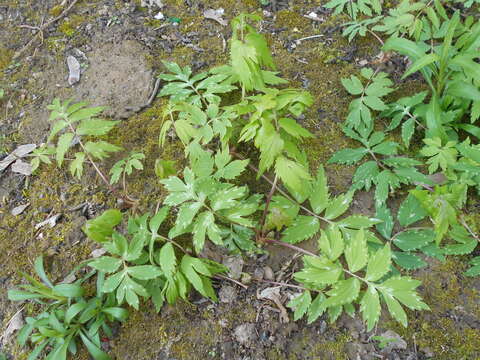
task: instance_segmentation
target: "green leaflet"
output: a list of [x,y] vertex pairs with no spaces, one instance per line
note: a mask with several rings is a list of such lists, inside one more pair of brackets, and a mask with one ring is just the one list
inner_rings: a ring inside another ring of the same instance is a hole
[[345,256],[350,272],[356,272],[367,266],[368,254],[366,240],[363,228],[358,231],[356,236],[351,239],[345,250]]
[[366,280],[371,281],[377,281],[385,275],[390,271],[391,259],[391,253],[390,246],[387,244],[382,248],[377,251],[369,260],[367,267],[366,274]]
[[320,228],[320,224],[318,219],[312,216],[307,216],[299,215],[287,229],[283,231],[282,241],[295,244],[302,241],[312,237],[318,232]]
[[365,292],[363,297],[360,303],[360,310],[363,315],[363,319],[367,325],[367,331],[370,331],[375,325],[377,323],[380,316],[381,309],[379,297],[378,293],[374,286],[370,285]]

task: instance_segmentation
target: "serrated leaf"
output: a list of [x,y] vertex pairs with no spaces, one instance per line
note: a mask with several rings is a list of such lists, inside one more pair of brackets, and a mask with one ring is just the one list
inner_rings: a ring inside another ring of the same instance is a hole
[[360,161],[368,152],[368,150],[364,148],[359,148],[353,149],[349,148],[338,151],[328,160],[327,164],[336,163],[344,164],[348,165],[352,165]]
[[329,192],[328,188],[327,179],[323,165],[320,165],[318,169],[316,178],[314,183],[313,183],[311,192],[309,197],[309,201],[312,209],[316,214],[320,214],[328,205],[329,201]]
[[109,153],[120,151],[122,148],[104,141],[99,141],[95,142],[89,141],[85,144],[85,151],[91,155],[92,156],[101,160],[109,156]]
[[339,221],[337,224],[340,227],[345,227],[354,229],[367,228],[368,228],[376,224],[378,224],[382,222],[382,220],[377,218],[370,218],[366,216],[362,215],[351,215]]
[[91,118],[82,121],[78,126],[76,130],[77,135],[94,136],[99,136],[107,134],[109,131],[119,123],[119,121],[104,120],[95,118]]
[[103,272],[110,273],[114,272],[119,268],[122,263],[121,259],[108,256],[103,256],[101,257],[96,259],[88,263],[90,264],[88,265],[98,270]]
[[64,158],[65,155],[69,148],[70,148],[74,134],[69,132],[63,134],[59,137],[56,149],[56,160],[58,164],[59,168],[62,165]]
[[292,136],[297,139],[314,137],[312,136],[314,135],[304,128],[293,119],[289,118],[280,118],[278,122],[278,123],[282,129]]
[[413,118],[410,118],[403,123],[401,127],[401,132],[402,140],[406,146],[408,148],[409,148],[411,139],[414,133],[415,129],[415,122]]
[[389,311],[392,317],[405,327],[407,327],[408,323],[407,316],[405,312],[399,302],[393,297],[387,293],[383,292],[382,293],[383,297],[387,305]]
[[323,293],[318,293],[317,295],[311,304],[308,310],[307,317],[308,315],[307,322],[309,324],[310,324],[317,320],[324,312],[325,310],[325,306],[324,308],[323,303],[326,299]]
[[358,95],[362,94],[364,88],[360,80],[356,76],[352,75],[351,76],[350,78],[343,78],[342,77],[341,82],[344,87],[350,94],[354,95]]
[[399,208],[398,215],[397,217],[400,224],[405,227],[410,225],[426,217],[427,213],[423,208],[419,201],[410,193],[402,203]]
[[138,265],[140,266],[136,266],[130,267],[128,269],[128,274],[137,279],[142,280],[150,280],[158,277],[162,275],[162,271],[157,267],[153,265]]
[[374,286],[369,285],[360,303],[360,310],[363,314],[363,319],[367,325],[367,331],[371,331],[379,319],[381,310],[379,296]]
[[303,317],[307,312],[307,311],[310,306],[312,300],[311,297],[310,292],[307,290],[302,293],[302,294],[291,300],[290,301],[287,305],[287,307],[294,309],[294,321],[296,321]]
[[355,191],[351,190],[332,199],[329,204],[325,211],[325,218],[329,220],[333,220],[340,216],[346,211],[347,211],[353,199],[354,192]]
[[282,234],[282,241],[294,244],[302,241],[312,237],[319,231],[320,227],[319,220],[315,217],[311,216],[307,216],[299,215],[294,221]]
[[303,187],[304,182],[311,180],[311,176],[310,175],[303,165],[294,161],[290,160],[283,156],[279,156],[275,163],[275,172],[284,183],[289,187],[296,191],[301,191]]
[[326,258],[321,258],[309,256],[303,256],[304,265],[304,269],[294,274],[294,278],[298,281],[301,282],[314,284],[318,286],[332,284],[336,283],[343,271],[342,267],[337,264],[333,263]]
[[368,258],[368,254],[366,240],[364,231],[365,230],[361,229],[356,232],[356,236],[352,238],[348,244],[345,249],[345,258],[347,262],[350,272],[356,272],[362,269],[367,263]]
[[206,211],[199,214],[194,224],[193,231],[193,244],[197,253],[200,253],[204,246],[207,229],[214,224],[215,219],[213,214],[209,211]]
[[341,280],[334,284],[331,290],[326,293],[329,297],[325,301],[323,306],[327,307],[337,306],[349,303],[353,301],[358,297],[360,289],[360,281],[356,278],[352,277],[346,280]]
[[365,279],[368,281],[377,281],[385,275],[390,271],[391,259],[391,252],[390,245],[386,244],[383,248],[379,249],[373,256],[371,256],[368,262],[366,274]]
[[342,234],[339,228],[334,223],[324,231],[322,229],[321,235],[318,241],[319,248],[331,261],[335,261],[343,252],[344,248],[344,242]]
[[425,267],[429,264],[427,263],[419,257],[417,255],[406,252],[393,252],[392,254],[392,258],[393,260],[396,264],[404,269],[409,270],[413,270]]
[[122,220],[122,214],[119,210],[115,209],[109,209],[104,212],[99,216],[91,220],[87,221],[85,225],[82,229],[84,231],[88,238],[101,243],[108,241],[112,234],[114,229]]
[[393,240],[394,244],[399,248],[404,251],[410,251],[418,249],[423,247],[435,240],[435,234],[432,230],[428,229],[422,230],[424,229],[416,230],[409,230],[399,233]]
[[376,182],[376,179],[379,173],[379,169],[376,161],[368,161],[358,167],[355,172],[352,182],[352,188],[356,189],[360,189],[365,188],[366,191],[369,191],[372,184]]
[[179,209],[177,217],[175,223],[177,227],[181,230],[185,229],[191,224],[193,219],[198,212],[203,206],[203,202],[189,202],[183,204]]
[[80,179],[83,173],[83,164],[85,160],[85,153],[81,152],[77,152],[76,154],[75,152],[75,158],[70,164],[69,168],[71,175]]
[[381,291],[385,298],[389,296],[393,297],[409,308],[413,310],[429,310],[429,308],[426,304],[421,301],[421,299],[415,291],[416,288],[420,285],[420,281],[414,280],[409,277],[391,277],[380,285],[377,285],[377,289]]
[[376,208],[376,212],[375,216],[379,219],[383,221],[382,222],[376,225],[376,229],[385,239],[389,240],[391,236],[393,228],[394,222],[393,217],[390,210],[387,206],[383,205],[381,206],[377,206]]

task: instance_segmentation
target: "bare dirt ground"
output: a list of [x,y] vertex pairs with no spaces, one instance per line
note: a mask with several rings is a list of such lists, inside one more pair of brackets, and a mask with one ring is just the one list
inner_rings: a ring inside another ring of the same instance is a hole
[[[0,160],[21,144],[40,144],[46,140],[49,130],[47,105],[55,98],[85,100],[91,104],[109,106],[106,115],[123,121],[108,139],[126,150],[144,151],[147,159],[144,171],[133,177],[129,189],[140,201],[139,211],[152,211],[163,195],[153,170],[155,158],[181,159],[183,151],[179,144],[171,144],[161,151],[157,144],[164,102],[158,99],[145,108],[157,74],[163,71],[161,59],[192,66],[195,72],[228,62],[228,40],[231,35],[230,28],[203,17],[204,10],[224,8],[227,21],[242,12],[256,12],[263,15],[262,31],[267,37],[280,72],[292,85],[306,88],[316,100],[303,124],[317,136],[306,145],[312,167],[327,160],[332,153],[349,143],[339,130],[350,100],[340,83],[340,78],[359,71],[361,66],[380,66],[397,80],[397,97],[424,86],[418,81],[399,82],[399,75],[405,64],[401,58],[379,65],[375,62],[380,46],[372,37],[349,43],[341,35],[342,18],[331,16],[318,0],[286,0],[263,6],[256,0],[164,0],[161,10],[153,0],[151,6],[142,7],[139,0],[80,0],[60,19],[43,28],[51,20],[61,15],[72,1],[50,0],[0,0],[0,87],[6,91],[0,103]],[[220,303],[211,303],[192,293],[191,302],[164,307],[158,315],[150,303],[145,303],[138,312],[132,311],[128,321],[117,328],[114,338],[105,340],[103,345],[117,360],[183,359],[353,359],[480,359],[480,281],[461,276],[465,266],[461,258],[431,263],[427,269],[413,274],[423,281],[421,293],[433,311],[420,313],[409,312],[410,325],[406,330],[385,315],[377,328],[368,333],[360,319],[343,316],[333,325],[324,317],[309,326],[303,320],[295,323],[284,307],[293,289],[278,288],[278,304],[259,296],[269,285],[258,280],[288,281],[299,265],[293,252],[271,248],[266,253],[232,257],[217,248],[208,248],[204,255],[228,264],[246,287],[225,281],[215,281]],[[0,322],[4,332],[11,317],[22,307],[25,315],[36,310],[32,305],[8,302],[6,292],[22,280],[17,271],[32,272],[34,258],[44,253],[49,272],[55,280],[61,280],[79,262],[88,258],[97,245],[86,239],[81,229],[86,220],[116,205],[93,171],[87,172],[80,182],[51,164],[30,177],[8,171],[0,172]],[[328,167],[333,191],[344,191],[349,185],[353,169],[346,167]],[[27,359],[28,349],[20,349],[12,336],[5,336],[0,343],[0,350],[9,359]],[[80,81],[72,86],[68,81],[67,56],[74,56],[80,64]],[[356,195],[355,210],[372,215],[372,200],[369,194],[361,193]],[[371,337],[375,335],[399,338],[382,350]],[[34,225],[60,213],[56,226],[36,229]],[[10,211],[23,203],[29,205],[20,215],[12,215]],[[475,216],[478,212],[475,199],[468,210]],[[251,183],[260,191],[269,189],[255,182],[252,175]],[[87,360],[88,354],[82,353],[77,358]]]

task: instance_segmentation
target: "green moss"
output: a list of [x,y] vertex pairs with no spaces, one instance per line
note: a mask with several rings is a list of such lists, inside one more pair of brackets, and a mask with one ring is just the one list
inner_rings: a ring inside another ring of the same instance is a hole
[[439,360],[460,359],[476,359],[480,357],[480,331],[477,327],[472,325],[480,315],[480,306],[478,302],[479,291],[474,286],[475,279],[462,278],[461,274],[465,269],[465,265],[458,259],[448,259],[444,264],[437,264],[430,270],[418,276],[422,283],[422,294],[426,303],[430,306],[431,311],[409,313],[409,328],[404,328],[392,322],[385,325],[397,332],[407,341],[411,344],[415,343],[420,350],[427,348],[434,353],[434,358]]
[[77,29],[82,23],[86,21],[86,19],[82,16],[74,14],[75,15],[72,15],[68,18],[61,22],[61,23],[58,28],[60,32],[61,32],[66,35],[66,36],[71,37],[75,34]]

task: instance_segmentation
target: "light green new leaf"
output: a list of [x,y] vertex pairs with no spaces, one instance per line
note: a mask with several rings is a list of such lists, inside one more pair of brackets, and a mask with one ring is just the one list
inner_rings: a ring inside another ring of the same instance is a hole
[[402,76],[402,80],[414,73],[424,68],[424,67],[429,65],[440,60],[437,54],[433,53],[424,56],[414,61],[411,65],[405,72]]
[[329,192],[328,188],[327,179],[323,165],[320,165],[318,169],[316,178],[313,184],[311,192],[309,197],[309,201],[313,211],[317,214],[319,214],[328,206],[329,202]]
[[369,261],[367,266],[366,277],[365,277],[367,281],[377,281],[385,275],[390,271],[391,259],[391,252],[390,245],[386,244],[383,248],[379,249],[374,255],[370,257]]
[[318,241],[319,248],[331,261],[335,261],[343,252],[344,248],[344,242],[342,234],[340,230],[337,225],[333,224],[328,229],[324,231],[322,229],[321,235]]
[[108,256],[103,256],[90,262],[89,265],[90,266],[98,270],[103,272],[110,273],[114,272],[119,268],[122,263],[121,259]]
[[310,324],[317,320],[324,312],[326,308],[322,305],[326,298],[323,293],[319,292],[313,301],[310,306],[307,313],[308,318],[307,319],[307,323]]
[[335,219],[343,214],[349,207],[353,199],[354,192],[356,191],[352,190],[344,194],[338,196],[332,199],[331,200],[325,211],[325,218],[329,220]]
[[299,215],[294,221],[282,234],[282,241],[294,244],[310,238],[316,234],[320,228],[320,224],[318,219],[316,217]]
[[158,262],[164,274],[168,278],[172,277],[175,271],[177,262],[174,249],[172,243],[168,242],[161,248],[159,253]]
[[305,168],[304,166],[294,161],[290,160],[283,156],[279,156],[275,163],[275,172],[286,185],[296,191],[300,192],[303,188],[305,182],[311,180],[311,176]]
[[193,227],[193,243],[196,253],[200,253],[203,248],[205,241],[206,234],[209,227],[214,225],[215,219],[213,214],[209,211],[203,212],[197,217]]
[[312,301],[310,292],[307,290],[300,295],[291,300],[290,301],[287,305],[287,307],[294,309],[294,321],[296,321],[303,317],[307,312],[310,306]]
[[350,271],[354,273],[364,268],[367,263],[368,257],[368,252],[366,240],[365,235],[363,228],[358,230],[355,236],[350,241],[345,250],[345,257]]
[[83,173],[83,164],[85,160],[85,153],[81,152],[77,152],[76,154],[75,152],[75,158],[70,164],[69,169],[72,176],[75,176],[80,179]]
[[373,285],[369,285],[367,290],[364,295],[360,303],[360,310],[363,314],[363,319],[367,324],[367,331],[371,331],[372,329],[378,321],[380,316],[381,309],[379,297],[378,293]]
[[128,274],[137,279],[142,280],[150,280],[158,277],[162,275],[162,271],[157,266],[151,265],[138,265],[140,266],[136,266],[130,267],[128,269]]
[[119,123],[119,121],[112,121],[93,118],[87,119],[82,121],[78,126],[76,130],[77,135],[96,136],[106,135],[109,131]]
[[70,147],[71,146],[74,135],[73,133],[68,132],[63,134],[62,134],[59,138],[56,149],[56,160],[58,164],[60,168],[62,164],[66,153]]
[[405,312],[399,302],[392,296],[386,292],[382,292],[382,295],[387,305],[389,311],[392,317],[405,327],[407,327],[408,323],[407,316]]
[[324,305],[326,307],[330,307],[337,306],[349,303],[353,301],[358,297],[360,289],[360,281],[356,278],[352,277],[346,280],[341,280],[334,284],[332,289],[326,293],[329,297],[325,300]]

